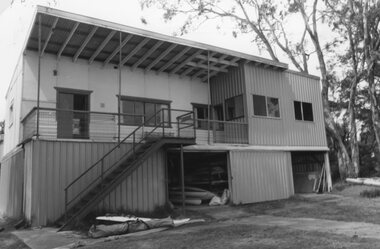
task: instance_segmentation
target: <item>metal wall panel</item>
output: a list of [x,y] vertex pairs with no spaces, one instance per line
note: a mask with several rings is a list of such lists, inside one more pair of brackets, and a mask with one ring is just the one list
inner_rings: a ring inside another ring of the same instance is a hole
[[21,217],[23,209],[23,191],[24,169],[24,152],[21,148],[17,148],[14,150],[7,154],[3,159],[1,163],[0,176],[0,216],[3,215],[9,217],[17,218]]
[[258,202],[288,198],[295,193],[294,192],[290,152],[248,151],[230,151],[230,164],[232,180],[232,195],[231,197],[234,204],[241,204]]
[[[232,97],[244,94],[245,90],[245,86],[244,81],[245,80],[244,73],[244,66],[240,66],[235,68],[231,68],[228,73],[222,73],[210,79],[210,84],[211,100],[211,104],[214,105],[224,104],[225,100]],[[245,118],[239,119],[233,121],[246,122],[246,114]],[[246,103],[245,95],[243,95],[244,103]],[[245,114],[248,112],[244,109]],[[245,106],[244,107],[246,110]]]
[[[115,143],[108,143],[77,141],[50,141],[38,140],[31,142],[32,149],[26,151],[32,154],[26,155],[28,160],[32,160],[32,164],[26,184],[31,186],[31,191],[30,198],[26,198],[30,203],[25,204],[31,210],[25,210],[28,219],[31,219],[33,225],[45,225],[53,222],[64,213],[64,188],[73,180],[99,159],[115,145]],[[143,208],[143,210],[153,210],[156,205],[164,205],[165,199],[161,197],[165,195],[165,183],[161,174],[164,170],[164,162],[159,161],[161,154],[157,155],[153,155],[134,173],[122,184],[124,187],[119,187],[107,197],[103,203],[103,207],[110,208],[109,212],[118,208],[123,207]],[[120,150],[112,154],[108,160],[105,160],[105,168],[118,160],[119,156],[131,146],[125,143]],[[97,174],[94,171],[86,180],[74,188],[69,194],[77,193],[82,189],[86,187],[88,182]],[[152,191],[152,184],[156,190],[149,196],[142,195]],[[155,200],[150,200],[150,198],[158,198],[159,201]]]
[[[325,131],[321,93],[319,80],[290,71],[283,72],[257,66],[248,63],[245,67],[245,76],[247,88],[247,105],[249,121],[249,136],[250,144],[259,145],[300,146],[327,146]],[[280,118],[276,118],[260,117],[254,116],[253,107],[253,94],[261,95],[278,98],[280,105]],[[293,100],[312,103],[314,119],[314,122],[306,121],[299,121],[295,120]]]

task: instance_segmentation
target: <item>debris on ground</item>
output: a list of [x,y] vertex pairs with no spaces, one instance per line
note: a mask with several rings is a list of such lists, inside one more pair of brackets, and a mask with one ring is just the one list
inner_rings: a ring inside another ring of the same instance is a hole
[[170,217],[165,218],[161,219],[155,219],[135,217],[125,216],[101,216],[96,218],[98,222],[99,221],[109,221],[118,223],[119,224],[105,225],[92,225],[89,230],[88,235],[92,238],[98,238],[125,234],[129,233],[133,233],[156,228],[162,228],[177,227],[186,224],[198,222],[204,222],[204,220],[193,220],[187,219],[175,220]]
[[380,186],[380,177],[373,177],[371,178],[346,178],[346,181],[350,183],[357,184],[361,184],[371,186]]
[[[206,203],[210,201],[212,198],[216,196],[215,194],[202,188],[192,187],[187,186],[184,190],[185,200],[184,199],[185,204],[190,205],[201,205],[203,201],[204,202]],[[181,187],[174,187],[169,190],[170,201],[175,204],[182,204],[182,191]]]

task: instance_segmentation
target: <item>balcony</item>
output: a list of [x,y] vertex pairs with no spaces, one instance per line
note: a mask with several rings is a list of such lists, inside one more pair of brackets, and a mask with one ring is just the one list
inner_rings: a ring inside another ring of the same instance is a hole
[[[121,140],[127,136],[139,126],[143,126],[136,135],[143,137],[145,133],[151,131],[159,126],[161,130],[157,134],[174,137],[195,137],[198,144],[217,143],[244,144],[248,144],[248,127],[247,123],[194,119],[194,113],[191,111],[172,109],[161,110],[153,119],[149,117],[149,122],[145,122],[144,115],[132,115],[113,113],[85,111],[68,110],[48,108],[34,108],[22,119],[23,131],[22,141],[35,137],[52,140],[63,139],[76,139],[105,142],[116,142]],[[130,120],[134,120],[133,124]]]

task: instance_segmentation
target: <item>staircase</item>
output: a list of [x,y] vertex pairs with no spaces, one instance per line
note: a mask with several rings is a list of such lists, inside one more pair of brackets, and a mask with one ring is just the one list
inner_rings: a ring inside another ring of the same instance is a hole
[[[195,136],[194,113],[189,111],[181,111],[185,113],[176,117],[176,122],[165,121],[165,112],[178,112],[181,110],[173,110],[161,109],[121,141],[101,158],[73,181],[65,188],[65,214],[56,221],[61,225],[60,231],[75,223],[85,216],[129,175],[136,169],[152,154],[164,146],[169,147],[195,144]],[[123,154],[117,162],[105,168],[105,161],[125,143],[129,143],[131,147],[127,152]],[[157,119],[157,117],[162,117],[160,122],[154,127],[150,126],[148,131],[144,131],[147,129],[146,124],[151,124],[152,119]],[[95,173],[93,172],[99,172],[92,181],[88,183],[87,179]],[[72,194],[79,185],[81,190],[79,193]],[[176,126],[176,130],[172,128]]]

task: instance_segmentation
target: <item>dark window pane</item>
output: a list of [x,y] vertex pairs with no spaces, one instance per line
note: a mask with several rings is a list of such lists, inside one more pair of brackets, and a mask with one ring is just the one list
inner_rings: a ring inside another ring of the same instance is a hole
[[225,100],[226,114],[226,120],[232,120],[235,116],[235,112],[234,99],[232,98]]
[[259,116],[267,116],[267,114],[265,102],[265,96],[257,95],[253,95],[253,101],[254,111],[254,115]]
[[294,105],[295,119],[298,120],[302,120],[301,102],[297,101],[294,101]]
[[156,112],[155,108],[155,104],[151,103],[145,103],[145,119],[146,125],[155,125],[156,121],[156,118],[152,116],[154,116]]
[[235,99],[235,114],[234,118],[241,117],[245,116],[244,115],[243,98],[243,97],[241,94],[240,96],[236,96]]
[[133,125],[134,123],[134,102],[132,101],[122,101],[122,112],[123,114],[122,119],[124,124],[128,124]]
[[216,105],[218,106],[214,106],[215,114],[215,119],[218,120],[222,121],[223,119],[223,106],[221,105]]
[[206,106],[198,106],[193,109],[195,109],[195,113],[197,121],[197,128],[206,129],[207,129],[208,123],[208,107]]
[[271,117],[280,117],[279,102],[280,101],[276,98],[267,97],[267,102],[268,116]]
[[157,124],[160,124],[162,120],[162,118],[164,119],[163,121],[165,122],[165,126],[168,126],[169,124],[169,106],[165,104],[156,104],[156,112],[160,111],[158,110],[163,110],[158,113],[156,118],[157,122]]
[[302,105],[303,113],[303,117],[305,121],[313,121],[313,114],[312,105],[311,103],[307,103],[303,102]]

